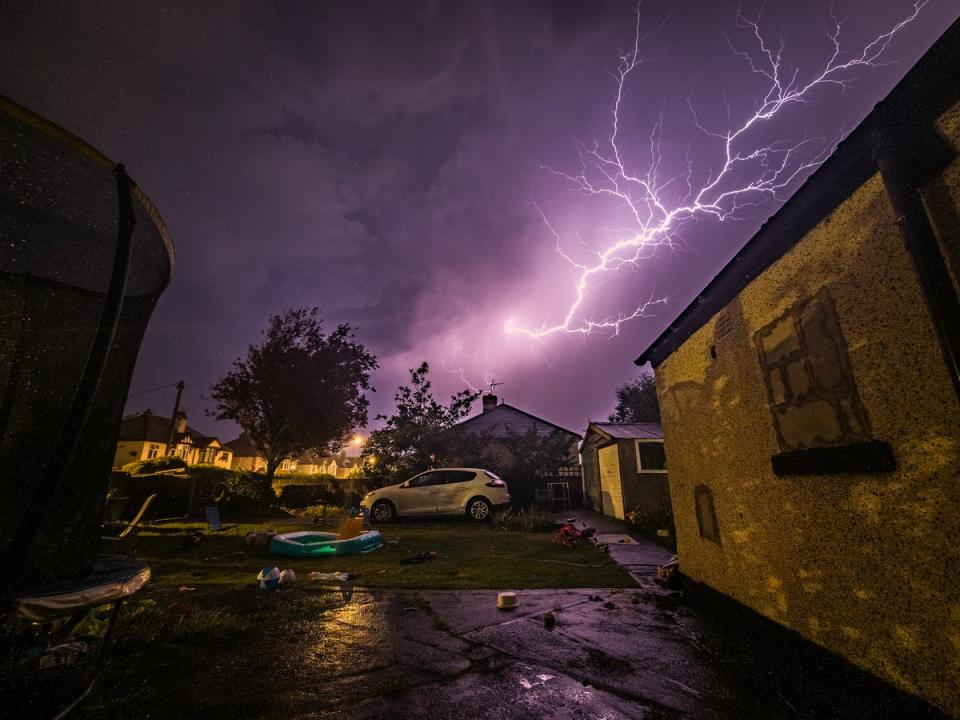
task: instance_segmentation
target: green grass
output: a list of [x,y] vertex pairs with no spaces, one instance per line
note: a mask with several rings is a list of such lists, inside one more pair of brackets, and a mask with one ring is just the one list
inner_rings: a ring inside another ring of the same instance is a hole
[[[151,587],[156,590],[177,590],[180,586],[224,590],[254,584],[258,572],[265,567],[292,568],[297,574],[297,586],[304,587],[309,571],[356,573],[358,587],[414,589],[512,589],[594,587],[628,587],[634,585],[628,573],[588,543],[571,551],[553,541],[553,534],[498,530],[461,521],[437,522],[403,522],[379,527],[386,546],[366,555],[342,555],[312,558],[294,558],[270,554],[267,548],[252,548],[244,542],[247,532],[273,529],[282,532],[310,529],[336,531],[334,520],[315,525],[308,522],[242,524],[222,532],[206,535],[200,545],[185,552],[182,548],[183,538],[193,530],[206,531],[204,523],[170,523],[144,526],[137,542],[139,557],[150,566],[153,576]],[[428,551],[436,551],[437,559],[418,565],[400,565],[400,559]]]

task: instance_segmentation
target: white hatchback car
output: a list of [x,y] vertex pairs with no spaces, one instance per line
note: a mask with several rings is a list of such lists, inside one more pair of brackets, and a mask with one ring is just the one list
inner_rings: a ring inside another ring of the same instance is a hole
[[494,507],[509,503],[510,497],[506,483],[491,471],[474,468],[442,468],[427,471],[396,485],[387,486],[368,493],[361,502],[361,508],[368,509],[373,520],[380,523],[388,522],[397,517],[420,515],[465,515],[476,521],[489,520]]

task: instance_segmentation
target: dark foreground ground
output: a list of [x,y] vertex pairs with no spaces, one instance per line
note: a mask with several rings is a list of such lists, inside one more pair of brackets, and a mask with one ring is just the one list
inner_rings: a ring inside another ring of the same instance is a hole
[[[278,628],[265,628],[219,646],[172,648],[162,656],[117,659],[108,666],[106,683],[79,715],[89,718],[430,718],[607,718],[913,718],[931,716],[925,708],[834,659],[800,644],[786,644],[750,625],[728,626],[690,605],[685,593],[661,589],[650,579],[636,589],[544,591],[524,591],[519,608],[509,613],[495,609],[495,593],[488,591],[356,591],[350,596],[319,590],[316,616]],[[556,615],[556,627],[547,630],[541,616],[550,610]]]
[[[508,612],[496,609],[496,590],[365,589],[298,582],[293,590],[273,592],[216,582],[184,594],[171,584],[146,605],[131,607],[93,694],[74,716],[94,720],[157,718],[410,719],[498,719],[736,718],[745,720],[935,718],[935,711],[775,625],[693,585],[670,590],[655,582],[655,566],[670,557],[665,550],[642,540],[638,544],[610,546],[609,556],[629,572],[636,587],[519,591],[519,608]],[[34,692],[4,706],[10,717],[41,717],[42,696]],[[603,531],[623,529],[595,516],[586,520]],[[169,614],[183,612],[185,604],[193,608],[194,616],[171,624]],[[440,559],[421,572],[447,573]],[[487,561],[494,572],[503,559],[492,551]],[[555,616],[553,628],[545,627],[544,614]]]

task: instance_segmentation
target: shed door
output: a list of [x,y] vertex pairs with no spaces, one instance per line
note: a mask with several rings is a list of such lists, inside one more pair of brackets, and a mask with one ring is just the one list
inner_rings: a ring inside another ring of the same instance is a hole
[[603,514],[624,520],[625,515],[624,510],[618,451],[616,444],[598,449],[598,458]]

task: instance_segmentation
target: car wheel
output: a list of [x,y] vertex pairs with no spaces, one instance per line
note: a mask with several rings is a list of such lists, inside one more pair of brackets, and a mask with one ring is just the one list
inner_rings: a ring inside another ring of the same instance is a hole
[[472,520],[479,522],[490,520],[492,513],[492,508],[490,503],[485,498],[477,497],[472,499],[468,502],[466,510],[468,517]]
[[374,503],[371,509],[371,515],[374,520],[379,523],[387,523],[393,520],[396,514],[394,506],[389,501],[381,500]]

